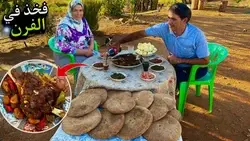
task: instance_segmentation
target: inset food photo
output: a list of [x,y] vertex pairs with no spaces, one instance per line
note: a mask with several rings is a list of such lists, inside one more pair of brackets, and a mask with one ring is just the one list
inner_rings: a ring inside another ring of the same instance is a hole
[[57,67],[51,63],[41,60],[27,60],[16,65],[9,70],[5,75],[1,81],[0,100],[0,109],[1,113],[5,119],[10,125],[19,130],[28,133],[40,133],[45,132],[51,129],[60,124],[60,123],[66,115],[70,106],[72,93],[70,84],[67,77],[60,77],[56,76]]

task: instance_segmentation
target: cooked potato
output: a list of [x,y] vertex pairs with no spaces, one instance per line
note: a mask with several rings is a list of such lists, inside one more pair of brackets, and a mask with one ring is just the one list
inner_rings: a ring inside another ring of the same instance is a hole
[[28,122],[32,124],[37,124],[41,121],[37,119],[36,119],[28,118]]
[[11,102],[10,101],[9,96],[5,95],[4,95],[3,99],[3,103],[7,105]]
[[10,89],[8,85],[8,82],[7,81],[3,81],[2,83],[2,87],[3,89],[6,93],[10,93]]
[[19,102],[18,99],[18,95],[16,94],[12,96],[10,100],[10,103],[15,104],[17,104]]
[[14,114],[17,119],[23,119],[24,118],[24,114],[22,112],[19,108],[15,108],[14,110]]

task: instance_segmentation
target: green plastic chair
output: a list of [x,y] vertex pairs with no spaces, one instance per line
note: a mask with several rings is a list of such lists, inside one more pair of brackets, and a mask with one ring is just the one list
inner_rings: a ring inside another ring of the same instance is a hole
[[[212,111],[213,102],[214,88],[214,81],[216,73],[217,68],[220,63],[225,60],[225,59],[228,55],[228,50],[223,46],[219,44],[215,43],[208,43],[208,47],[210,52],[210,61],[208,65],[193,65],[190,72],[189,80],[186,82],[181,82],[180,87],[180,91],[178,107],[179,112],[183,115],[184,115],[184,110],[188,92],[188,89],[190,85],[196,85],[196,96],[200,96],[200,93],[201,85],[208,85],[209,99],[209,113],[213,112]],[[208,73],[203,77],[197,80],[195,80],[196,72],[199,67],[208,67]]]
[[[76,62],[75,57],[73,54],[69,53],[64,53],[59,50],[55,45],[55,38],[54,36],[52,37],[48,40],[48,44],[50,48],[54,53],[58,54],[63,55],[69,58],[70,63],[74,63]],[[76,82],[77,78],[77,69],[72,69],[68,72],[71,74],[73,74],[74,78],[74,82]],[[96,41],[94,41],[94,49],[95,51],[99,51],[99,49],[98,45]]]

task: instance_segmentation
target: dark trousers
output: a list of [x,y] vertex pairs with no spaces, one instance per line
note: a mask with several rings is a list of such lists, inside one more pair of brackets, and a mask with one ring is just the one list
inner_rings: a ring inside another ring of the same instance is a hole
[[[191,69],[191,67],[184,67],[174,66],[176,72],[177,80],[177,84],[176,86],[178,90],[180,86],[180,83],[184,81],[188,81]],[[196,79],[198,79],[204,76],[205,76],[208,71],[208,70],[207,66],[206,68],[199,68],[196,73]]]

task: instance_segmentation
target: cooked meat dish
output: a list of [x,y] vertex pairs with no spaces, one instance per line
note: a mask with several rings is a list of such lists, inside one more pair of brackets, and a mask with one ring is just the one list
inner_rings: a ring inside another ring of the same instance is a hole
[[119,55],[113,58],[114,59],[113,62],[114,63],[117,65],[126,66],[134,66],[140,64],[140,61],[138,60],[136,60],[136,55],[132,54],[121,54],[123,55]]
[[49,81],[44,81],[41,79],[36,75],[32,73],[26,72],[22,72],[12,71],[12,74],[17,81],[21,86],[23,90],[23,92],[19,93],[20,101],[20,107],[24,113],[28,118],[38,119],[42,118],[45,114],[50,114],[53,109],[56,103],[56,101],[61,91],[56,85]]

